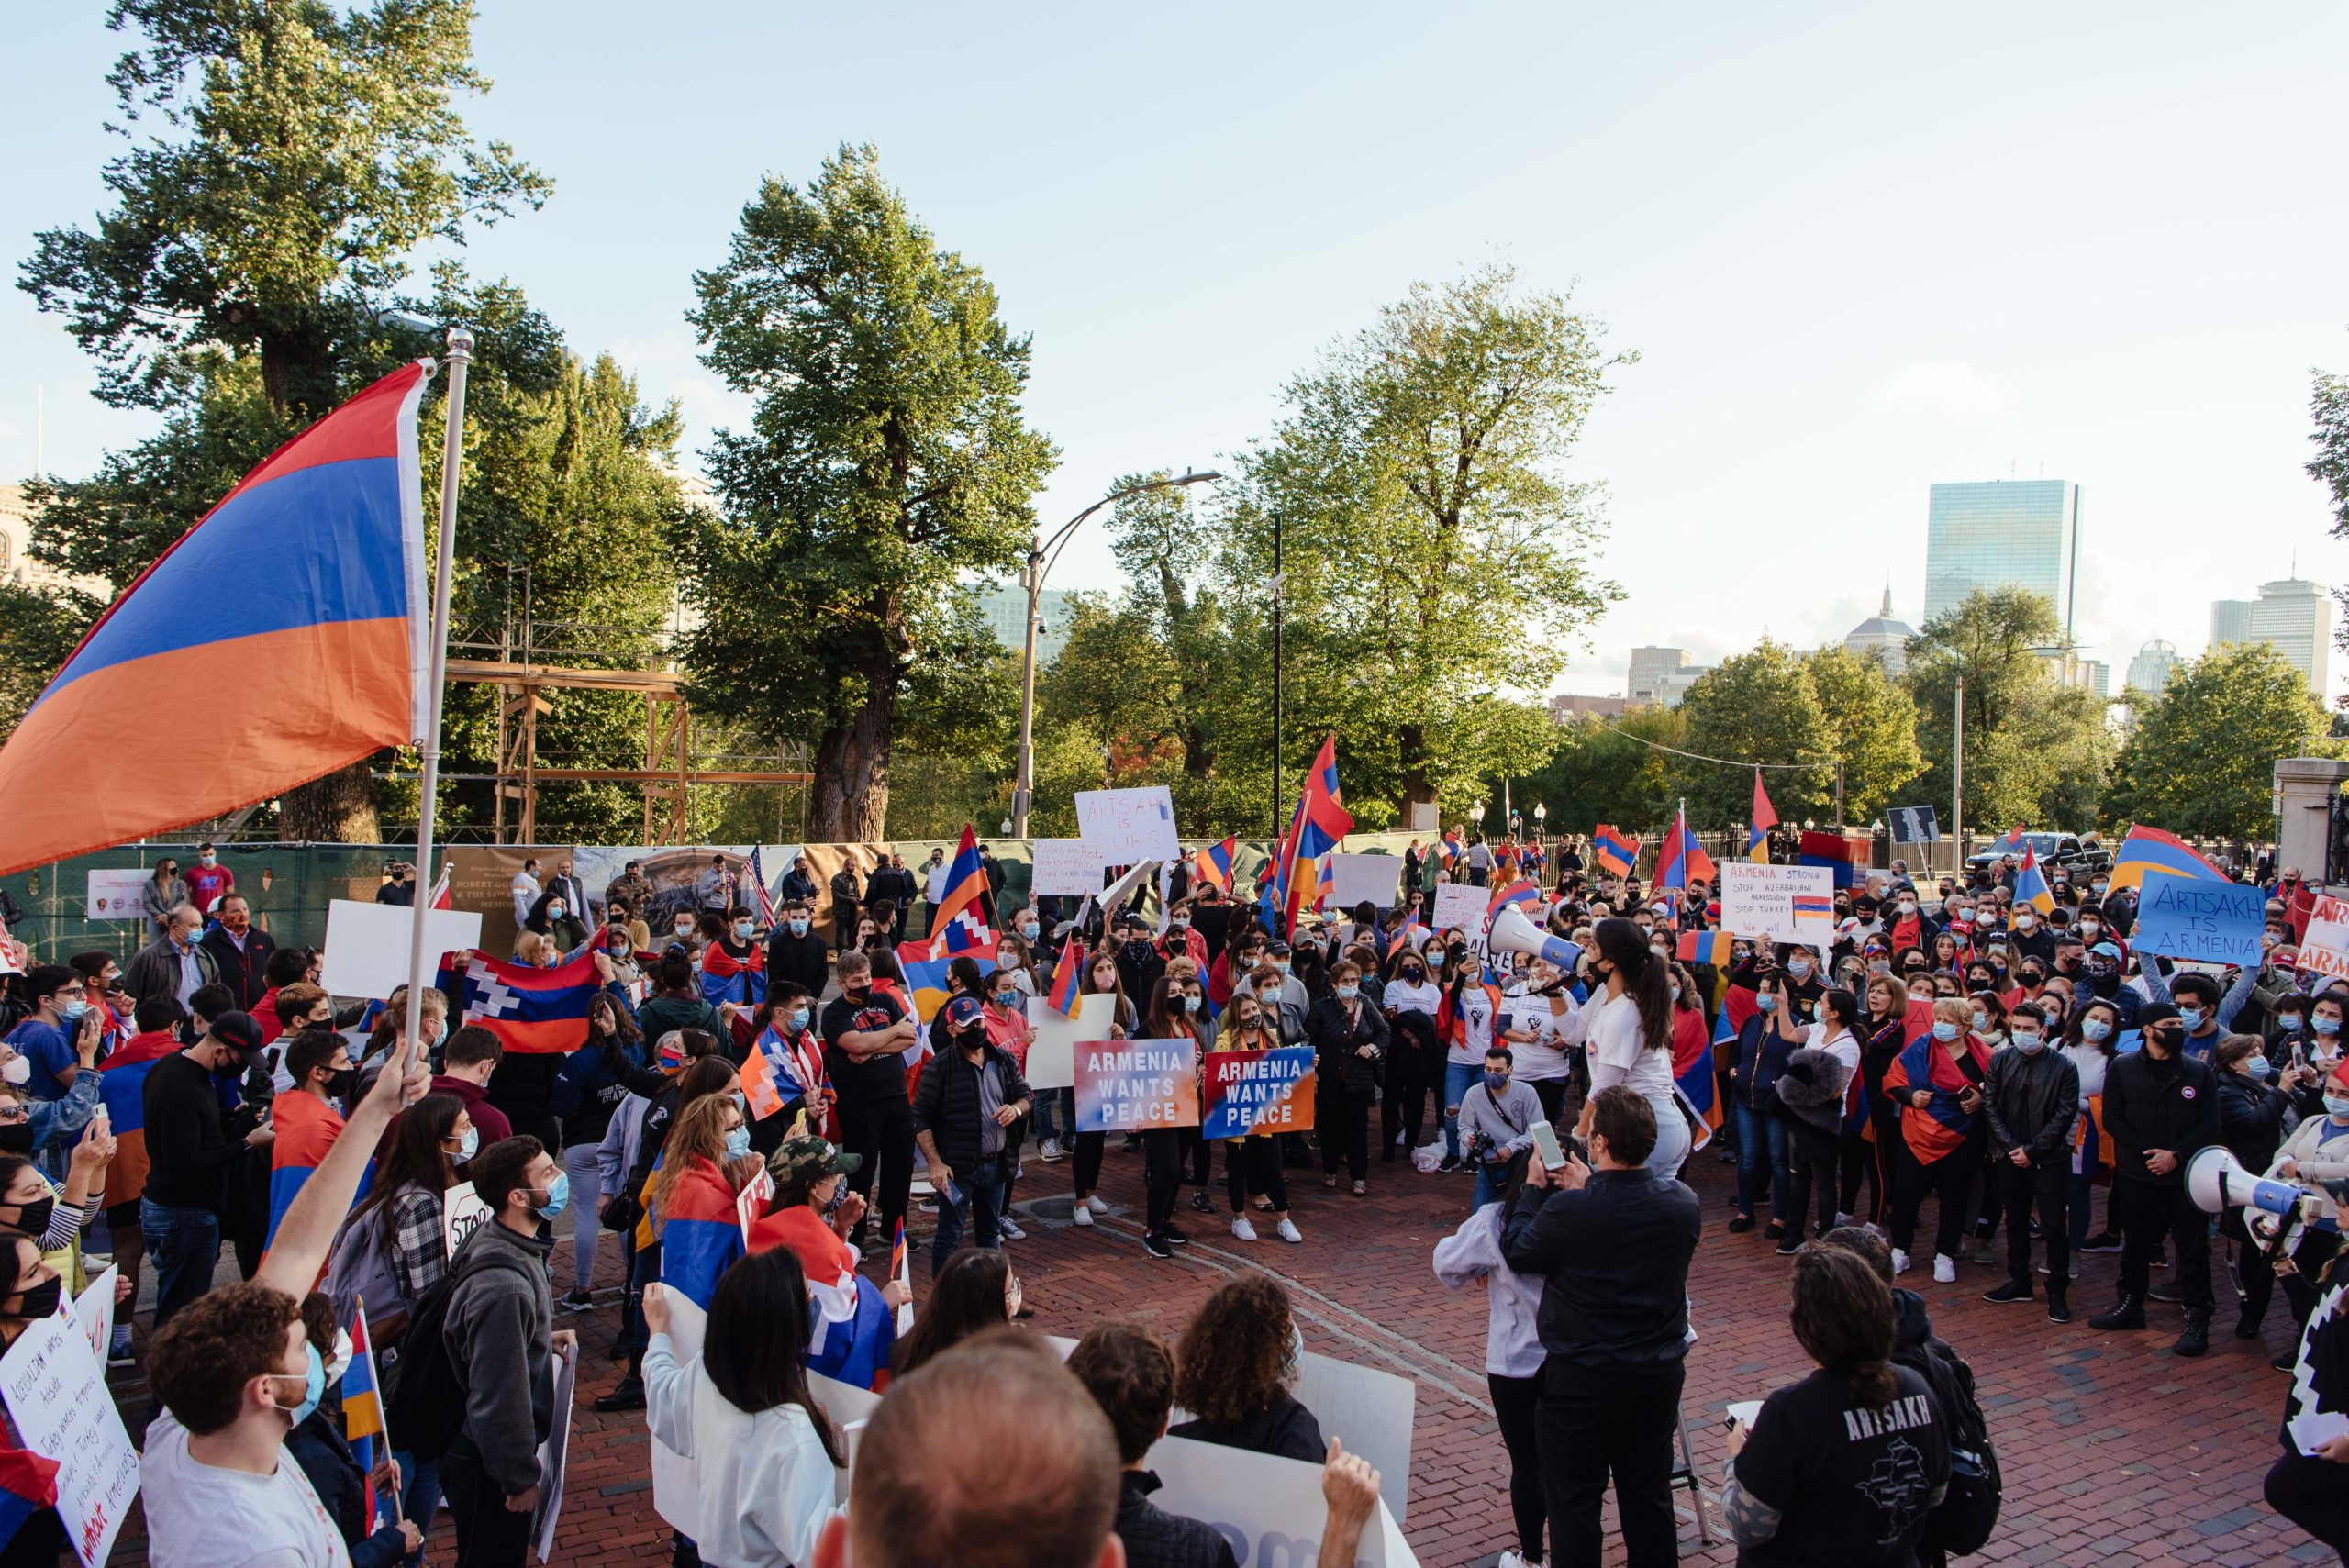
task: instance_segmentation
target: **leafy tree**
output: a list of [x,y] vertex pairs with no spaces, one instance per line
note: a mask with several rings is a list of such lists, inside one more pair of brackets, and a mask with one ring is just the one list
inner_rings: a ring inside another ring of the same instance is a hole
[[1534,803],[1546,806],[1545,828],[1552,834],[1587,834],[1600,821],[1645,835],[1668,818],[1675,806],[1667,769],[1671,758],[1644,741],[1687,750],[1687,719],[1679,710],[1642,705],[1614,719],[1599,715],[1574,715],[1556,726],[1554,749],[1546,763],[1519,783],[1517,793],[1528,816]]
[[2185,835],[2250,839],[2265,837],[2272,823],[2273,762],[2278,757],[2341,754],[2321,706],[2298,672],[2268,643],[2225,644],[2176,669],[2164,694],[2142,706],[2136,725],[2121,748],[2104,802],[2104,818],[2110,823],[2145,822]]
[[2335,538],[2349,537],[2349,376],[2318,373],[2314,374],[2311,409],[2314,429],[2310,439],[2318,447],[2318,455],[2307,464],[2307,472],[2328,489],[2335,520],[2331,530]]
[[881,177],[874,149],[842,147],[805,190],[771,177],[746,208],[724,264],[696,275],[696,325],[707,365],[758,403],[748,431],[720,431],[709,458],[726,515],[692,531],[686,553],[687,595],[699,618],[685,647],[695,702],[768,734],[811,734],[817,777],[807,831],[818,840],[876,839],[885,828],[896,712],[910,681],[952,654],[958,574],[1013,572],[1032,536],[1031,497],[1055,461],[1050,441],[1026,426],[1018,402],[1029,377],[1029,341],[1001,323],[994,290],[976,267],[940,247]]
[[1865,822],[1901,797],[1905,787],[1923,771],[1924,760],[1917,743],[1918,713],[1909,692],[1887,674],[1881,660],[1857,657],[1837,645],[1805,653],[1800,662],[1831,734],[1831,751],[1843,764],[1844,815],[1847,822]]
[[[114,205],[93,230],[69,227],[41,233],[19,281],[43,309],[65,314],[74,338],[99,361],[99,398],[116,406],[162,409],[168,419],[156,438],[106,462],[90,485],[59,485],[35,546],[41,560],[124,584],[272,449],[393,361],[428,349],[411,334],[385,325],[418,245],[462,241],[472,228],[544,203],[551,184],[499,142],[473,142],[452,105],[489,85],[471,65],[469,0],[376,0],[349,12],[317,0],[116,0],[108,25],[143,35],[110,72],[129,150],[105,171]],[[281,831],[303,838],[368,840],[376,836],[373,792],[362,762],[287,793]],[[158,134],[136,134],[148,116]]]
[[[1693,683],[1680,703],[1687,751],[1743,763],[1821,762],[1814,773],[1772,773],[1767,786],[1778,816],[1787,818],[1831,811],[1836,733],[1820,702],[1804,659],[1765,637],[1752,652],[1727,658]],[[1748,820],[1753,812],[1752,770],[1671,757],[1666,766],[1672,790],[1687,800],[1691,828],[1709,829]]]
[[1595,486],[1560,473],[1610,371],[1637,358],[1601,350],[1599,324],[1572,310],[1564,295],[1522,289],[1511,270],[1491,266],[1452,284],[1419,286],[1288,387],[1286,413],[1269,440],[1243,455],[1223,576],[1228,589],[1271,580],[1275,518],[1282,528],[1288,661],[1297,735],[1337,729],[1349,802],[1464,806],[1492,775],[1526,772],[1547,751],[1543,715],[1516,703],[1494,706],[1496,691],[1540,691],[1564,664],[1563,640],[1593,620],[1615,588],[1595,575],[1584,554],[1601,531]]

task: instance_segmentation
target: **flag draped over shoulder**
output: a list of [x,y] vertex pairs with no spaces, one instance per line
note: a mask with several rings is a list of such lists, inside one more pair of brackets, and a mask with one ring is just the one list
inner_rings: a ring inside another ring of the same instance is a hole
[[60,1467],[58,1462],[24,1450],[0,1450],[0,1546],[6,1546],[28,1519],[43,1508],[53,1507],[57,1500],[56,1476]]
[[1292,929],[1299,911],[1320,908],[1330,892],[1330,856],[1354,824],[1342,806],[1334,755],[1334,735],[1327,735],[1308,774],[1287,833],[1282,839],[1275,858],[1275,904],[1281,919],[1280,931]]
[[[1928,1164],[1958,1151],[1964,1145],[1976,1115],[1961,1109],[1960,1096],[1972,1082],[1931,1036],[1911,1040],[1896,1058],[1885,1075],[1884,1092],[1904,1101],[1902,1115],[1904,1135],[1914,1155]],[[1965,1044],[1981,1068],[1987,1070],[1988,1052],[1969,1036]],[[1920,1089],[1930,1091],[1932,1099],[1923,1109],[1905,1103],[1907,1095]]]
[[297,1090],[278,1094],[270,1107],[276,1134],[271,1145],[270,1205],[265,1242],[273,1242],[274,1234],[293,1201],[322,1162],[343,1129],[344,1118],[318,1095]]
[[764,970],[764,950],[753,941],[746,957],[739,960],[727,953],[720,942],[712,941],[704,949],[698,971],[699,984],[704,998],[714,1007],[730,1002],[748,1009],[764,1000],[767,984]]
[[[8,820],[0,872],[13,872],[228,814],[425,733],[429,706],[429,624],[416,413],[432,368],[421,361],[393,372],[279,449],[150,566],[93,626],[0,750],[0,804]],[[195,693],[235,692],[207,721],[201,743],[179,746],[166,766],[135,746],[90,743],[90,736],[184,734]]]
[[100,1085],[102,1100],[117,1141],[116,1156],[106,1168],[105,1200],[106,1207],[137,1202],[143,1194],[150,1164],[143,1121],[143,1085],[156,1062],[184,1048],[181,1041],[170,1032],[160,1030],[133,1036],[122,1048],[106,1059]]
[[734,1194],[722,1174],[704,1158],[696,1155],[694,1162],[669,1189],[660,1223],[662,1284],[681,1292],[707,1311],[718,1277],[745,1252]]
[[[572,1051],[586,1041],[588,1007],[599,983],[591,953],[584,953],[557,967],[545,969],[495,959],[477,951],[446,956],[435,984],[448,996],[459,1025],[478,1024],[490,1029],[508,1051],[526,1054]],[[450,967],[450,959],[461,961],[458,967]]]

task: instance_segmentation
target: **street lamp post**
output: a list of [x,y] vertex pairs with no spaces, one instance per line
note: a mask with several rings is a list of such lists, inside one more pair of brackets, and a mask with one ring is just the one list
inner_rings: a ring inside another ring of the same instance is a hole
[[1044,581],[1076,528],[1094,513],[1124,498],[1152,490],[1181,487],[1221,479],[1220,473],[1210,471],[1147,481],[1111,492],[1062,526],[1049,540],[1039,538],[1032,543],[1022,579],[1027,591],[1027,611],[1024,639],[1021,715],[1013,802],[1013,837],[1027,839],[1032,801],[1032,733],[1039,608]]

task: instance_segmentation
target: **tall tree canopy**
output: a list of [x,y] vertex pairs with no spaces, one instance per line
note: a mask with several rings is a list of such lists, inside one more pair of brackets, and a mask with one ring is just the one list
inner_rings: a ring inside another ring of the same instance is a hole
[[[1753,651],[1726,659],[1693,682],[1678,707],[1686,725],[1686,751],[1740,762],[1821,763],[1809,772],[1772,772],[1766,786],[1778,815],[1789,818],[1832,811],[1836,734],[1800,656],[1765,637]],[[1671,757],[1666,763],[1673,791],[1687,799],[1692,828],[1712,828],[1747,821],[1753,813],[1753,774],[1750,769]]]
[[2120,751],[2105,802],[2105,818],[2112,823],[2143,822],[2186,835],[2264,839],[2272,828],[2273,764],[2277,757],[2338,754],[2322,706],[2298,671],[2269,643],[2224,644],[2175,670],[2163,694],[2141,706],[2135,726]]
[[805,189],[771,177],[746,207],[724,264],[697,275],[694,321],[707,365],[757,403],[749,430],[718,432],[708,457],[726,512],[690,533],[686,593],[699,617],[685,649],[695,702],[766,734],[811,736],[816,776],[807,831],[818,840],[874,840],[885,835],[895,716],[910,680],[939,677],[967,619],[954,604],[958,573],[1014,572],[1033,535],[1032,497],[1056,460],[1049,439],[1027,427],[1019,402],[1029,374],[1029,340],[1003,325],[993,289],[977,267],[939,245],[881,176],[874,150],[843,146]]

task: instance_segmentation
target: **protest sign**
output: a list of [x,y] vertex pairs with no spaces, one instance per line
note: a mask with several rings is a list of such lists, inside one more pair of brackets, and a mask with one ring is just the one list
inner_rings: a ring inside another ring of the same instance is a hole
[[1182,855],[1168,788],[1163,785],[1074,793],[1081,838],[1100,851],[1106,864],[1121,865],[1144,861],[1174,861]]
[[106,1561],[124,1516],[139,1485],[139,1462],[105,1382],[103,1360],[90,1351],[81,1323],[61,1314],[29,1324],[0,1360],[0,1391],[23,1448],[56,1463],[57,1512],[83,1568],[97,1568]]
[[762,1165],[758,1172],[738,1195],[736,1204],[738,1221],[745,1245],[749,1246],[752,1226],[761,1218],[764,1218],[774,1191],[773,1179],[765,1166]]
[[2329,979],[2349,979],[2349,903],[2329,895],[2317,898],[2298,949],[2298,967],[2302,973],[2318,975]]
[[1101,893],[1107,860],[1100,847],[1084,839],[1038,839],[1033,841],[1031,896],[1089,896]]
[[72,1311],[101,1365],[105,1364],[109,1353],[117,1310],[116,1295],[119,1269],[111,1265],[89,1281],[83,1292],[73,1299]]
[[[1162,1439],[1149,1450],[1147,1464],[1162,1484],[1151,1501],[1167,1511],[1206,1522],[1225,1537],[1239,1562],[1268,1568],[1307,1568],[1318,1560],[1328,1508],[1321,1494],[1321,1465],[1303,1461],[1257,1453],[1223,1445],[1172,1437]],[[1354,1568],[1404,1568],[1416,1563],[1382,1501],[1378,1518],[1366,1526],[1353,1558]]]
[[[338,899],[329,902],[320,984],[333,995],[384,998],[408,981],[415,910],[410,907]],[[435,969],[440,954],[480,947],[483,917],[477,911],[427,910],[426,953],[428,974]]]
[[1834,942],[1832,906],[1834,882],[1832,868],[1819,866],[1764,865],[1741,862],[1720,862],[1721,928],[1746,939],[1827,947]]
[[1383,913],[1397,902],[1403,862],[1395,855],[1334,853],[1330,857],[1332,881],[1331,904],[1335,909],[1351,912],[1362,902],[1368,901]]
[[1893,842],[1923,843],[1938,842],[1940,837],[1935,808],[1931,806],[1889,808],[1885,815]]
[[143,917],[143,888],[151,879],[152,873],[135,869],[89,870],[88,874],[86,917],[87,920],[138,920]]
[[552,1359],[552,1408],[562,1414],[539,1451],[540,1466],[540,1500],[533,1520],[532,1534],[540,1563],[549,1562],[563,1497],[575,1384],[577,1351],[575,1343],[569,1353],[559,1353]]
[[444,1242],[449,1255],[452,1257],[461,1245],[482,1225],[492,1218],[492,1210],[468,1181],[451,1187],[444,1195]]
[[[701,1536],[698,1474],[694,1461],[669,1449],[656,1434],[650,1438],[653,1497],[656,1513],[688,1540]],[[707,1326],[707,1313],[681,1292],[663,1290],[669,1311],[668,1335],[679,1367],[685,1367],[701,1352]]]
[[1255,1131],[1309,1131],[1314,1125],[1315,1051],[1309,1045],[1259,1051],[1209,1051],[1204,1057],[1204,1081],[1201,1136],[1208,1140],[1241,1137]]
[[1097,993],[1078,997],[1078,1011],[1074,1015],[1063,1015],[1049,1002],[1037,996],[1025,999],[1028,1019],[1038,1033],[1029,1049],[1024,1076],[1031,1090],[1067,1088],[1074,1084],[1074,1048],[1079,1040],[1106,1039],[1116,1020],[1114,995]]
[[2257,967],[2263,961],[2261,940],[2265,929],[2265,895],[2257,886],[2150,870],[2144,874],[2132,944],[2135,951],[2189,960]]
[[1436,886],[1431,923],[1435,930],[1457,929],[1465,933],[1474,944],[1481,946],[1486,926],[1486,914],[1491,895],[1487,889],[1469,884],[1446,883]]
[[1074,1099],[1078,1131],[1119,1132],[1199,1126],[1196,1045],[1188,1039],[1081,1042],[1075,1049]]
[[1406,1516],[1410,1483],[1415,1392],[1413,1383],[1400,1376],[1308,1350],[1301,1358],[1294,1396],[1314,1412],[1325,1437],[1335,1436],[1381,1473],[1381,1496],[1398,1520]]

